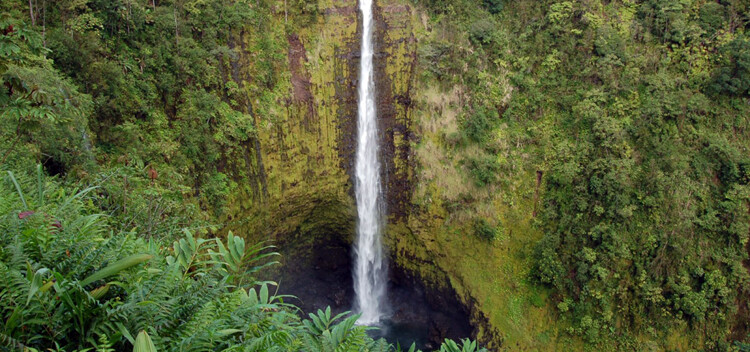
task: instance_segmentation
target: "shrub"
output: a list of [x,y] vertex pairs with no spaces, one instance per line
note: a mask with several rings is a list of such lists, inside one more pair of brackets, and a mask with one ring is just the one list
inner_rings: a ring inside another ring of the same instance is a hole
[[750,92],[750,39],[744,36],[740,36],[721,48],[721,52],[723,60],[722,67],[718,69],[713,87],[716,92],[720,94],[728,94],[736,96],[747,96]]
[[503,10],[504,6],[504,0],[484,0],[484,2],[483,3],[485,7],[490,13],[495,14],[499,13]]
[[473,43],[483,45],[491,43],[493,40],[493,36],[495,32],[495,24],[491,20],[487,19],[480,19],[472,24],[469,30],[469,37]]
[[475,185],[479,187],[485,187],[497,181],[500,169],[500,165],[493,156],[486,155],[476,158],[470,158],[466,163]]
[[438,40],[426,42],[418,48],[418,56],[423,67],[437,78],[442,78],[450,74],[452,70],[452,59],[451,59],[454,49],[452,44],[446,41]]
[[495,240],[497,237],[497,231],[488,221],[483,218],[479,218],[474,221],[473,227],[474,235],[479,238],[490,242]]
[[724,6],[716,2],[708,2],[702,6],[699,11],[699,22],[701,27],[708,35],[712,35],[723,26],[725,18],[725,10]]
[[594,44],[595,52],[602,57],[610,55],[623,59],[625,58],[625,42],[620,33],[608,24],[605,24],[598,28],[596,37]]
[[689,3],[678,0],[648,0],[641,5],[639,13],[646,25],[651,31],[656,36],[665,42],[683,43],[689,39],[693,29],[690,25],[689,20]]
[[499,121],[499,116],[497,111],[483,108],[477,108],[475,112],[465,117],[461,126],[463,132],[469,140],[484,145],[488,143],[490,139],[492,131],[497,125]]

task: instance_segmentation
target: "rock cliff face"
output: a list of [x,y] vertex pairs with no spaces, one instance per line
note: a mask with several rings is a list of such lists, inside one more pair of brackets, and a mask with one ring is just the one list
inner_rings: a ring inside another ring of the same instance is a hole
[[[359,63],[360,25],[357,1],[337,0],[330,2],[320,2],[315,20],[287,37],[288,93],[271,102],[277,106],[272,117],[255,115],[257,126],[257,143],[250,144],[246,162],[253,171],[248,173],[250,187],[234,201],[239,205],[235,216],[265,216],[277,225],[277,220],[285,225],[272,231],[286,234],[294,222],[290,217],[303,221],[308,215],[306,208],[320,206],[338,206],[340,210],[353,208],[351,177],[356,143],[357,86]],[[412,95],[414,90],[416,63],[415,11],[410,5],[389,0],[376,4],[377,40],[376,66],[378,111],[381,124],[383,176],[389,213],[401,220],[407,213],[413,181],[411,146],[415,141],[412,125]],[[303,209],[293,204],[304,203]]]
[[[348,234],[353,230],[354,210],[350,179],[356,132],[356,82],[358,71],[359,32],[357,4],[353,1],[335,1],[319,5],[318,12],[311,22],[286,37],[286,70],[282,78],[288,89],[269,101],[259,102],[273,107],[266,116],[255,114],[258,144],[249,146],[255,151],[247,154],[245,164],[257,171],[262,162],[263,170],[247,173],[248,177],[239,181],[252,186],[244,185],[234,199],[235,209],[229,220],[235,221],[237,227],[262,238],[269,236],[280,241],[302,240],[326,233]],[[294,16],[285,18],[283,9],[278,9],[277,26],[297,20]],[[252,60],[250,52],[242,52],[248,62]],[[268,190],[262,193],[255,190],[264,187]]]
[[[359,62],[360,28],[358,5],[355,0],[320,0],[313,20],[286,37],[287,74],[283,77],[289,90],[274,99],[270,116],[255,115],[257,137],[249,145],[240,163],[247,169],[247,177],[238,179],[241,191],[234,195],[234,210],[227,220],[234,231],[259,240],[273,240],[283,251],[282,263],[308,258],[321,238],[336,237],[336,241],[350,243],[354,235],[355,209],[352,188],[352,171],[356,146],[357,85]],[[464,271],[470,267],[456,265],[460,252],[448,250],[455,232],[461,229],[460,223],[451,223],[452,215],[445,203],[431,201],[430,190],[456,185],[465,191],[465,179],[434,144],[454,127],[461,102],[461,93],[454,91],[443,92],[428,83],[419,81],[418,41],[426,32],[426,18],[411,2],[399,0],[378,0],[376,4],[376,75],[378,111],[382,136],[381,149],[384,186],[387,197],[388,224],[386,238],[392,265],[398,268],[397,280],[412,280],[439,294],[434,297],[449,297],[462,303],[475,327],[474,335],[490,347],[499,347],[503,340],[485,306],[489,301],[482,302],[469,282],[476,277]],[[285,16],[283,9],[278,9],[275,21],[281,26],[295,18]],[[239,66],[252,61],[252,53],[242,52]],[[440,176],[449,180],[435,179],[441,168],[449,169]],[[250,98],[250,105],[259,103]]]

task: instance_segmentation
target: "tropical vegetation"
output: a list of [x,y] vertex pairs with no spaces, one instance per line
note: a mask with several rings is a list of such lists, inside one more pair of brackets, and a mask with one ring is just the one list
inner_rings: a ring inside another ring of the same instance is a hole
[[[397,168],[408,165],[409,194],[399,201],[430,234],[421,237],[412,227],[392,242],[417,238],[420,244],[402,249],[425,263],[434,256],[438,269],[413,270],[427,279],[448,278],[435,285],[455,287],[485,331],[499,330],[495,337],[479,336],[505,348],[621,350],[659,349],[746,350],[750,331],[748,241],[750,230],[750,4],[741,0],[506,1],[502,0],[384,0],[385,16],[407,5],[410,34],[394,42],[415,43],[413,69],[393,89],[408,85],[414,91],[393,101],[411,113]],[[268,201],[299,184],[320,186],[310,192],[332,193],[330,184],[315,184],[316,177],[341,171],[311,155],[309,144],[336,156],[348,153],[322,136],[308,144],[294,144],[305,133],[325,135],[329,126],[293,109],[298,89],[312,111],[317,94],[331,91],[345,101],[347,76],[328,76],[320,61],[356,59],[356,53],[344,54],[351,43],[327,43],[331,33],[315,37],[319,28],[334,22],[339,32],[357,31],[329,18],[347,13],[344,5],[325,0],[34,0],[0,2],[0,172],[0,343],[8,349],[73,350],[392,350],[398,348],[370,338],[353,315],[332,315],[329,310],[299,314],[292,297],[275,294],[275,283],[258,279],[279,257],[272,243],[240,230],[274,225],[294,233],[308,231],[307,225],[263,216],[305,203],[324,208],[326,201],[299,196],[286,208]],[[315,101],[319,121],[333,121],[349,112]],[[473,341],[446,341],[440,351],[478,350]],[[292,63],[300,36],[308,48],[298,68]],[[272,139],[277,157],[263,159],[260,143]],[[311,169],[278,166],[289,160],[306,160]],[[392,54],[391,61],[410,60],[412,56]],[[245,220],[243,210],[262,209]],[[385,134],[401,133],[394,123]],[[343,135],[343,123],[330,130]],[[327,83],[310,89],[317,78]]]

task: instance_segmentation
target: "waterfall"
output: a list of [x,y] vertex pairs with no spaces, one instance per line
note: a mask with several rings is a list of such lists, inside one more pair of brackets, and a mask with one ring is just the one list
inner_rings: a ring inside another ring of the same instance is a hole
[[387,268],[383,255],[383,249],[381,244],[382,220],[381,193],[377,118],[375,100],[375,90],[373,68],[373,29],[372,0],[359,0],[363,23],[359,87],[358,124],[358,143],[355,170],[356,179],[355,188],[358,216],[357,238],[355,248],[354,288],[356,295],[356,309],[361,315],[358,323],[366,325],[376,324],[380,321],[383,309],[382,302],[385,292]]

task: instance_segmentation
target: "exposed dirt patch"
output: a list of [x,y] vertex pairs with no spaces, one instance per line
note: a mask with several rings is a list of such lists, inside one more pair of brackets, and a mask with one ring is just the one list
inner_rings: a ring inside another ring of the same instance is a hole
[[[741,287],[738,291],[738,296],[736,300],[738,307],[738,311],[734,317],[734,321],[729,338],[730,341],[748,341],[750,333],[750,307],[748,307],[748,300],[746,299],[750,294],[750,288],[746,287]],[[744,268],[750,272],[750,259],[747,259],[742,262]],[[750,257],[750,242],[748,242],[745,247],[749,257]],[[750,214],[750,209],[747,210]]]
[[538,206],[540,194],[540,189],[542,182],[543,175],[543,171],[541,170],[537,170],[536,173],[536,183],[534,197],[534,204],[533,217],[536,217],[538,212]]
[[382,11],[385,13],[405,13],[409,11],[411,9],[406,5],[399,5],[393,4],[395,5],[387,5],[382,7]]
[[306,51],[304,46],[297,34],[290,34],[287,38],[289,46],[288,51],[288,59],[292,76],[291,81],[293,89],[293,99],[297,102],[310,102],[313,100],[313,96],[310,90],[311,85],[308,73],[303,63],[307,62]]
[[324,14],[328,16],[332,15],[347,16],[356,16],[356,14],[358,10],[354,7],[350,6],[344,7],[337,7],[333,7],[327,8],[323,10]]

